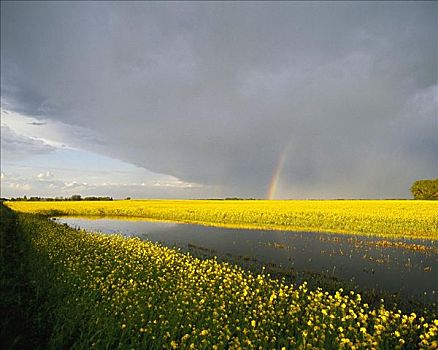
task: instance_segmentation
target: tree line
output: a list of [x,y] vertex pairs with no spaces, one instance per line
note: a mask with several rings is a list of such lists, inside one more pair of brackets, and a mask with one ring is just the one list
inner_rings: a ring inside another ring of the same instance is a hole
[[8,200],[13,201],[83,201],[81,200],[88,201],[112,201],[113,199],[112,197],[106,196],[99,197],[97,196],[93,196],[83,197],[80,195],[73,195],[70,197],[57,197],[53,198],[49,197],[42,197],[34,196],[28,197],[25,195],[22,197],[11,198]]
[[[438,200],[438,178],[433,179],[428,179],[418,180],[413,183],[410,190],[415,200]],[[9,201],[83,201],[112,201],[114,198],[107,196],[93,196],[83,197],[77,194],[70,197],[57,197],[53,198],[49,197],[42,197],[34,196],[28,197],[25,195],[22,197],[10,198]],[[255,198],[248,198],[233,197],[227,198],[221,200],[242,200],[246,199],[255,200]],[[1,198],[2,201],[9,200],[5,198]],[[132,198],[128,197],[125,199],[128,200]]]

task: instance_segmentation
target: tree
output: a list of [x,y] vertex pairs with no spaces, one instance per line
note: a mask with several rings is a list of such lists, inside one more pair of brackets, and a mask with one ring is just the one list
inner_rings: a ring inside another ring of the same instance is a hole
[[414,199],[421,200],[438,200],[438,178],[434,179],[418,180],[414,182],[410,189]]

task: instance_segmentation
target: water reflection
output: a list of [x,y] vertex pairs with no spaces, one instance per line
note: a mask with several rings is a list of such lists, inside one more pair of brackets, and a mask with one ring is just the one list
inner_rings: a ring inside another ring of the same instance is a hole
[[436,293],[438,277],[438,242],[434,241],[416,239],[384,240],[367,236],[298,232],[233,229],[164,222],[126,219],[62,217],[55,220],[61,223],[65,223],[73,227],[108,233],[118,233],[128,236],[134,236],[190,252],[195,255],[208,257],[216,256],[221,260],[231,260],[246,265],[252,265],[256,267],[268,266],[273,271],[293,272],[294,279],[300,279],[300,272],[306,272],[305,276],[322,275],[345,281],[361,288],[384,290],[385,292],[418,297],[436,302],[438,298]]

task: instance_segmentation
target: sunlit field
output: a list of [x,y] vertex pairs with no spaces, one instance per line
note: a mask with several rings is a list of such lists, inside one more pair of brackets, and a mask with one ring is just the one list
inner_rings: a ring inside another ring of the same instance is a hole
[[289,201],[243,200],[123,200],[125,201],[89,202],[82,201],[76,202],[6,202],[9,207],[19,212],[44,214],[50,216],[68,215],[99,216],[123,216],[209,225],[241,228],[287,230],[316,231],[341,233],[436,239],[438,238],[438,201],[388,200],[293,200]]
[[1,38],[0,91],[1,142],[0,167],[0,350],[438,350],[438,176],[437,171],[438,1],[1,1]]
[[[49,345],[53,348],[188,349],[387,349],[413,348],[428,349],[437,347],[438,321],[387,309],[384,305],[374,308],[362,301],[361,295],[341,290],[332,294],[320,289],[310,291],[306,285],[288,285],[265,274],[256,275],[232,265],[211,259],[202,260],[150,242],[116,235],[95,234],[76,230],[33,215],[19,214],[17,227],[21,237],[21,246],[34,283],[39,286],[38,293],[50,300],[53,331]],[[74,203],[66,203],[66,208],[80,208]],[[4,218],[13,213],[3,212]],[[34,203],[26,209],[36,208]]]

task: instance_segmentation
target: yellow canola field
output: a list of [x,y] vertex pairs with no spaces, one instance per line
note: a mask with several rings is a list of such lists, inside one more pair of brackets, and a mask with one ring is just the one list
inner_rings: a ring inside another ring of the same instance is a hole
[[333,294],[319,289],[310,291],[305,283],[297,287],[271,278],[267,274],[256,275],[235,266],[212,259],[202,260],[156,244],[134,238],[128,239],[121,236],[86,233],[31,216],[21,215],[18,221],[20,232],[27,247],[25,251],[31,264],[32,277],[52,304],[54,327],[50,348],[103,349],[280,349],[426,349],[437,349],[438,320],[419,317],[414,313],[404,314],[399,310],[388,310],[383,304],[375,309],[364,302],[359,294],[345,292],[341,289]]
[[141,218],[237,228],[312,231],[420,238],[438,239],[438,201],[393,200],[250,200],[117,200],[113,201],[65,201],[43,202],[6,202],[11,209],[21,212],[36,213],[53,216],[100,216]]

